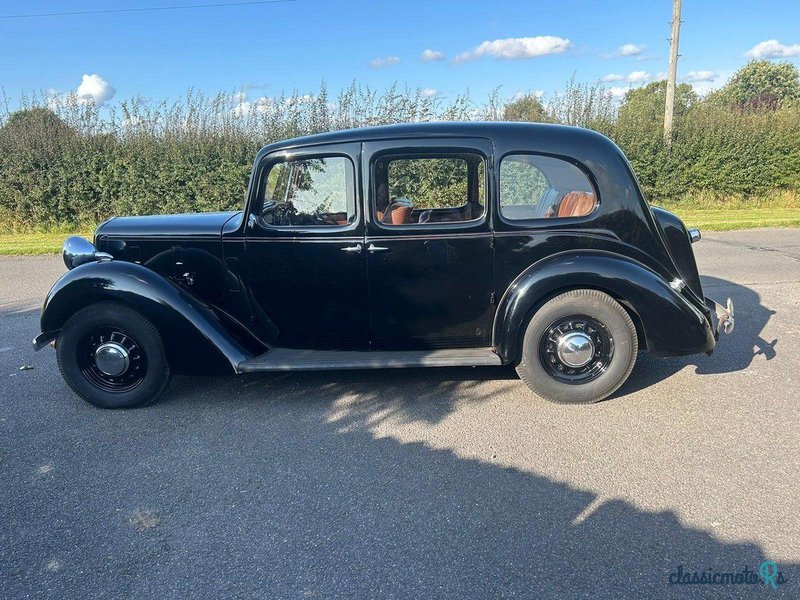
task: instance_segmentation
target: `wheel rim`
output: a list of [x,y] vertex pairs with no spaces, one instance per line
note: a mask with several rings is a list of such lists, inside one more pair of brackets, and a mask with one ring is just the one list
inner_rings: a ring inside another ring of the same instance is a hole
[[583,384],[595,379],[605,372],[610,364],[614,351],[613,337],[605,326],[595,319],[585,316],[577,315],[560,319],[552,323],[545,331],[540,340],[539,347],[539,357],[542,365],[548,374],[555,379],[569,384]]
[[81,372],[88,381],[96,387],[104,391],[114,393],[124,393],[136,388],[144,379],[147,372],[147,362],[145,353],[141,345],[129,334],[117,328],[99,328],[84,337],[78,346],[78,361]]

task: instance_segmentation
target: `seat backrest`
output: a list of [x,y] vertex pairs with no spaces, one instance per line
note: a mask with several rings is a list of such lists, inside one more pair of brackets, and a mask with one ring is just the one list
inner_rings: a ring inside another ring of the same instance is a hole
[[380,217],[381,222],[385,224],[400,225],[407,223],[410,218],[412,207],[408,202],[399,201],[395,201],[384,211]]
[[560,218],[569,217],[578,217],[587,215],[592,212],[595,206],[595,199],[594,194],[587,192],[572,191],[564,195],[559,204],[557,216]]

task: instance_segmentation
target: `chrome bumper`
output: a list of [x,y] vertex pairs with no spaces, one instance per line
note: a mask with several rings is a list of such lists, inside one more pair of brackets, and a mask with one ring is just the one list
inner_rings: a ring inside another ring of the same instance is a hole
[[721,331],[727,334],[733,333],[735,322],[733,301],[728,297],[725,307],[711,299],[705,297],[705,302],[711,312],[715,338],[718,339]]
[[39,351],[42,348],[50,343],[57,338],[59,331],[52,331],[50,332],[43,332],[36,336],[32,342],[33,347],[35,351]]

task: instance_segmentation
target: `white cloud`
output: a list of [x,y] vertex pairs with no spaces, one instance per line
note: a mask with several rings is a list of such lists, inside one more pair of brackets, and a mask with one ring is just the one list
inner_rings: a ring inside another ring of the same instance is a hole
[[392,66],[397,64],[401,62],[401,59],[397,56],[389,56],[387,57],[381,57],[373,59],[369,64],[371,68],[382,68]]
[[638,84],[644,84],[652,78],[650,73],[643,71],[632,71],[626,76],[615,74],[609,74],[600,79],[603,82],[626,82],[628,86],[611,86],[605,90],[616,100],[621,100],[629,90],[634,88]]
[[645,47],[634,44],[629,43],[623,45],[619,47],[617,51],[617,55],[621,57],[626,57],[639,56],[643,51]]
[[759,43],[746,53],[747,57],[753,59],[778,58],[786,58],[796,56],[800,56],[800,44],[788,45],[781,44],[775,39],[771,39]]
[[252,114],[267,114],[274,109],[274,102],[271,98],[264,96],[258,98],[252,101],[248,101],[244,92],[235,93],[233,100],[237,102],[231,111],[236,116],[244,116]]
[[441,61],[446,58],[445,54],[441,51],[429,49],[425,49],[420,55],[420,59],[424,62],[432,62]]
[[75,93],[79,102],[86,103],[90,102],[99,107],[114,97],[116,90],[107,81],[97,74],[88,75],[84,73],[82,80]]
[[717,79],[718,75],[716,72],[709,70],[701,70],[697,71],[690,71],[680,78],[682,82],[690,83],[711,82]]
[[421,95],[426,98],[430,98],[438,95],[439,93],[438,89],[432,88],[425,88],[420,91]]
[[[273,113],[280,111],[304,110],[307,105],[318,101],[318,97],[312,94],[292,95],[280,98],[275,98],[267,96],[261,96],[251,101],[247,99],[246,92],[241,91],[233,94],[231,97],[233,107],[230,112],[236,116],[251,115],[249,114],[260,115]],[[329,104],[330,108],[334,104]]]
[[608,93],[615,99],[619,99],[623,98],[630,88],[623,86],[613,86],[607,89]]
[[315,95],[307,93],[307,94],[298,95],[294,95],[284,98],[283,103],[286,106],[295,106],[312,103],[318,98]]
[[644,71],[631,71],[625,79],[630,83],[641,83],[645,82],[650,79],[650,74]]
[[455,62],[461,62],[472,59],[490,56],[500,59],[526,59],[562,53],[568,50],[571,46],[570,40],[555,36],[537,36],[533,37],[499,39],[491,41],[485,41],[470,51],[462,53],[455,58]]
[[600,81],[608,83],[624,81],[632,84],[643,83],[652,79],[651,74],[645,71],[637,70],[638,71],[633,71],[626,75],[615,73],[610,73],[600,78]]

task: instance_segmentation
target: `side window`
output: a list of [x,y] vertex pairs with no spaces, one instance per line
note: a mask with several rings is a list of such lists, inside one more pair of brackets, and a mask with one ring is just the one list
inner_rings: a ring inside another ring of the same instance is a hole
[[396,156],[383,156],[374,162],[372,172],[375,185],[375,196],[373,204],[373,217],[387,226],[422,225],[450,222],[466,222],[480,219],[486,212],[486,170],[484,158],[477,154],[465,153],[461,154],[420,154]]
[[512,154],[504,157],[501,161],[499,183],[500,210],[503,217],[510,220],[524,220],[550,218],[580,217],[590,214],[595,208],[597,201],[593,188],[586,174],[574,164],[558,158],[539,155]]
[[262,226],[344,226],[355,221],[354,169],[351,161],[344,157],[322,157],[273,163],[262,183],[261,207],[257,217]]

